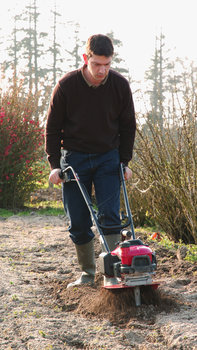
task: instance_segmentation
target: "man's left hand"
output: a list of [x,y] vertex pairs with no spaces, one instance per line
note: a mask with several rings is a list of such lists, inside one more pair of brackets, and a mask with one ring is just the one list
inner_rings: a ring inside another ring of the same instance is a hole
[[130,168],[126,166],[125,167],[124,174],[125,180],[129,180],[132,176],[132,172]]

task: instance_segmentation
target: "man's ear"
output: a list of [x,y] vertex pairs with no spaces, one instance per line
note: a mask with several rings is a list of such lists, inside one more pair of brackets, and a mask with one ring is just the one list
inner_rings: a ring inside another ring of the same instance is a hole
[[86,54],[83,54],[84,63],[87,65],[88,63],[88,59]]

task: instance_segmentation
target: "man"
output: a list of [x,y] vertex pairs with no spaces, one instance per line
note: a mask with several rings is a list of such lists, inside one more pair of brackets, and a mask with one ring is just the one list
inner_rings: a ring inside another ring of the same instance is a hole
[[[82,68],[65,74],[55,87],[50,104],[46,126],[46,150],[51,168],[49,179],[53,184],[58,184],[62,181],[59,176],[60,168],[65,168],[68,164],[72,166],[91,197],[92,183],[94,185],[99,215],[104,225],[120,225],[119,209],[120,205],[120,189],[119,166],[122,161],[125,166],[125,179],[130,179],[131,171],[127,166],[132,157],[136,126],[134,108],[132,96],[128,81],[121,75],[110,68],[114,52],[113,44],[110,38],[104,35],[98,34],[90,37],[87,42],[86,52],[83,56],[84,64]],[[67,286],[69,287],[86,283],[94,282],[95,270],[94,248],[93,241],[94,235],[91,229],[92,224],[89,211],[77,185],[75,182],[62,183],[63,191],[63,199],[64,207],[70,219],[70,237],[75,244],[78,261],[82,271],[81,277]],[[115,244],[119,239],[120,233],[118,229],[112,231],[108,229],[103,232],[110,250],[115,249]]]

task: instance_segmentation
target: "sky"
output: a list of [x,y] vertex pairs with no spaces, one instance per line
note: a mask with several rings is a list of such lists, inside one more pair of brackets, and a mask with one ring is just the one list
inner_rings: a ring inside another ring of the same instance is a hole
[[[165,47],[170,50],[170,55],[174,58],[178,56],[183,59],[186,57],[190,60],[197,63],[197,49],[196,40],[197,26],[196,15],[197,9],[197,0],[101,0],[97,1],[89,0],[56,0],[57,11],[62,14],[61,21],[77,21],[80,25],[80,35],[82,40],[86,41],[89,36],[96,33],[101,33],[105,34],[110,31],[114,31],[114,37],[122,41],[121,55],[130,71],[133,78],[137,80],[143,79],[146,70],[150,67],[155,47],[155,38],[160,35],[161,31],[165,36]],[[17,14],[29,4],[29,0],[7,0],[2,2],[0,16],[0,27],[2,28],[0,35],[5,37],[9,32],[12,25],[11,20],[12,14]],[[50,6],[55,0],[36,0],[41,14],[39,18],[45,32],[50,16]],[[60,34],[64,37],[64,32]]]

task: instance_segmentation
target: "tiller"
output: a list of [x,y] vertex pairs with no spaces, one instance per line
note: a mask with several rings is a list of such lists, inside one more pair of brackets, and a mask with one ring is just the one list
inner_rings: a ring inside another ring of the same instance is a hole
[[[134,229],[132,216],[129,205],[124,175],[124,167],[122,163],[120,166],[120,172],[121,186],[124,198],[126,214],[122,212],[121,215],[121,225],[117,226],[105,226],[101,224],[96,211],[95,210],[85,187],[81,182],[77,174],[70,165],[60,172],[60,178],[67,182],[76,181],[83,197],[91,214],[93,220],[100,235],[100,241],[105,250],[99,256],[99,269],[102,274],[107,277],[107,281],[105,284],[105,278],[103,288],[110,290],[129,288],[133,288],[136,306],[141,306],[140,286],[150,286],[154,289],[158,289],[159,283],[153,283],[153,276],[157,267],[155,251],[154,253],[149,246],[143,243],[140,239],[136,239]],[[109,229],[113,232],[113,229],[120,229],[121,237],[121,241],[116,244],[116,248],[112,251],[110,251],[107,242],[103,233],[103,229]]]

